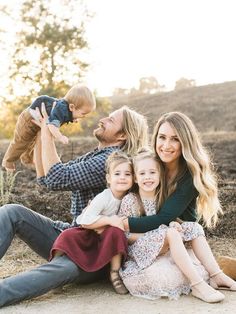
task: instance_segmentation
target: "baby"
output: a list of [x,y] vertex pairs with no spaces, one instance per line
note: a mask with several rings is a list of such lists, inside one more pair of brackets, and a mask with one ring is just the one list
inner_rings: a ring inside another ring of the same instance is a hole
[[33,151],[37,132],[41,129],[36,125],[34,124],[32,120],[39,120],[39,113],[42,103],[44,103],[47,112],[49,116],[47,125],[54,138],[64,144],[68,144],[68,138],[61,133],[59,129],[61,125],[71,122],[78,122],[78,119],[85,117],[89,113],[96,108],[96,100],[89,88],[83,85],[75,85],[70,89],[62,99],[58,99],[45,95],[37,97],[32,104],[21,113],[17,121],[14,133],[14,137],[5,154],[1,165],[8,171],[15,171],[15,163],[19,158],[24,165],[31,165],[33,162]]

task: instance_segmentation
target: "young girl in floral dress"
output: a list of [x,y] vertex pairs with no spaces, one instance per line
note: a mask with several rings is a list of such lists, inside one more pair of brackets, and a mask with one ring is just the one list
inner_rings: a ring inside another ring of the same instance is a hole
[[[182,294],[188,294],[191,287],[193,295],[205,301],[210,303],[222,301],[225,298],[223,294],[215,290],[204,281],[209,279],[208,273],[196,258],[191,250],[187,250],[182,242],[189,242],[205,234],[202,228],[197,222],[184,222],[180,224],[173,220],[168,226],[163,224],[156,229],[143,234],[137,233],[126,233],[129,242],[128,253],[128,257],[120,271],[120,274],[127,288],[132,295],[151,299],[166,296],[172,299],[176,299]],[[123,198],[119,213],[120,216],[135,217],[144,215],[149,216],[157,213],[157,208],[161,207],[163,200],[163,194],[164,178],[162,166],[155,154],[150,151],[143,151],[133,158],[133,162],[137,191],[129,193]],[[195,284],[201,284],[201,293],[193,288]]]

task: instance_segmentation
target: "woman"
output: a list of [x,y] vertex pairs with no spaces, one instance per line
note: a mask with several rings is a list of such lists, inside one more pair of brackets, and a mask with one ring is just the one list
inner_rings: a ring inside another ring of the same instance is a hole
[[[206,226],[215,226],[218,216],[222,211],[218,197],[216,181],[212,168],[210,159],[200,140],[196,129],[191,120],[184,114],[177,112],[170,112],[162,116],[157,123],[153,135],[153,146],[159,161],[163,164],[165,177],[164,185],[163,204],[161,205],[157,215],[152,216],[121,218],[124,224],[125,230],[131,233],[144,233],[157,228],[162,224],[168,225],[177,218],[183,221],[195,221],[202,218]],[[223,287],[229,290],[236,291],[236,283],[221,271],[208,245],[204,236],[199,236],[198,238],[191,241],[192,250],[210,275],[210,285],[216,289]],[[153,269],[155,262],[162,263],[167,256],[164,256],[155,261],[145,269],[139,269],[137,274],[138,267],[133,260],[135,270],[131,276],[123,279],[127,287],[136,285],[136,295],[143,296],[143,284],[148,285],[150,280],[154,286],[155,281],[154,272],[163,269],[171,276],[171,266],[168,273],[167,268],[161,268],[160,265]],[[211,302],[211,298],[207,296],[208,292],[203,286],[203,280],[191,283],[193,295],[207,302]],[[179,232],[175,229],[171,231],[170,247],[179,236]],[[188,267],[178,266],[187,276],[187,272],[193,267],[191,260],[189,259]],[[183,259],[187,258],[186,253],[182,249]],[[144,272],[150,275],[148,279],[144,276]],[[157,292],[157,296],[166,295]],[[164,286],[169,282],[163,282]]]

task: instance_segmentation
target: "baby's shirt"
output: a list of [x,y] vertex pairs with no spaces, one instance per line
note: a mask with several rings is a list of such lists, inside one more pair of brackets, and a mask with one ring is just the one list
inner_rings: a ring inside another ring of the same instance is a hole
[[[43,102],[45,104],[45,108],[49,117],[48,118],[48,124],[51,124],[57,126],[55,127],[59,127],[63,124],[66,123],[73,122],[72,112],[69,110],[69,106],[68,102],[64,99],[59,99],[45,95],[44,95],[37,97],[29,107],[29,108],[34,110],[38,107],[41,113],[41,106]],[[56,102],[55,106],[52,111],[53,103]],[[33,118],[35,118],[35,116],[30,112]]]
[[100,218],[103,216],[111,216],[117,214],[119,207],[121,203],[121,200],[115,198],[112,193],[110,189],[105,189],[103,192],[99,193],[83,211],[77,218],[76,221],[77,224],[91,224],[95,222]]

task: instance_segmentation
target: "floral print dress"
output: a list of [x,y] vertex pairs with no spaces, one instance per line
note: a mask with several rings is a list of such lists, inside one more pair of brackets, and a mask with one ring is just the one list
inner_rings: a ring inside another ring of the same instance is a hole
[[[131,294],[135,296],[151,299],[156,299],[164,296],[170,299],[176,299],[182,294],[188,294],[190,291],[190,284],[188,280],[174,262],[169,251],[163,255],[159,255],[162,248],[168,227],[165,225],[160,225],[158,229],[147,232],[132,244],[128,248],[128,256],[121,269],[120,274],[124,283]],[[133,193],[129,193],[123,198],[119,212],[119,216],[126,216],[135,217],[139,216],[140,208],[140,204],[137,196]],[[198,223],[192,222],[184,222],[181,225],[183,232],[180,232],[184,242],[190,241],[204,234],[203,228]],[[208,280],[209,276],[205,269],[197,259],[190,247],[187,250],[199,274],[204,280]],[[146,215],[152,215],[156,214],[156,203],[151,200],[143,200],[143,205]]]

